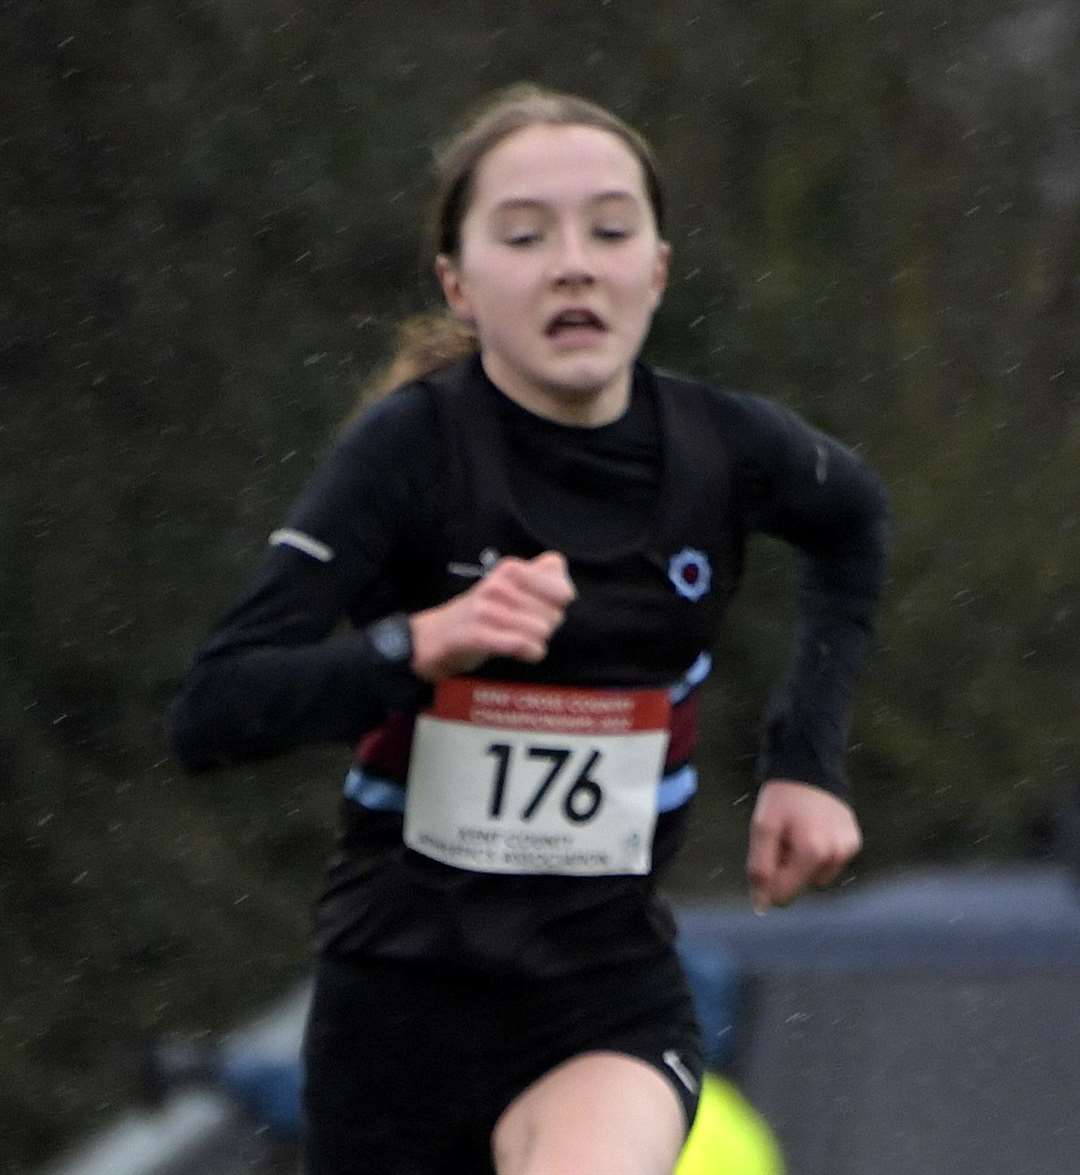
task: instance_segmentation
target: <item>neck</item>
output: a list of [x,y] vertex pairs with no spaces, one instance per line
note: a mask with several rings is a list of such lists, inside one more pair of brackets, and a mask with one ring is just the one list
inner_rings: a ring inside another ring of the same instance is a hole
[[596,427],[610,423],[624,414],[629,402],[631,379],[629,367],[608,384],[595,389],[578,389],[537,386],[506,370],[496,357],[489,352],[481,352],[481,360],[486,376],[503,394],[534,415],[562,424],[580,427]]

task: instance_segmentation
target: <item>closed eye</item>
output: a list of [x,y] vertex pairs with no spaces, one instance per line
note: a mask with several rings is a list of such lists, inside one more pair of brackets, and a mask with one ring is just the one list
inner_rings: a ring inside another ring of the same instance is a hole
[[595,238],[606,241],[613,241],[627,239],[630,235],[629,230],[621,228],[609,227],[598,227],[592,231]]
[[537,243],[541,238],[540,232],[528,232],[526,233],[517,233],[504,238],[504,243],[513,247],[525,247]]

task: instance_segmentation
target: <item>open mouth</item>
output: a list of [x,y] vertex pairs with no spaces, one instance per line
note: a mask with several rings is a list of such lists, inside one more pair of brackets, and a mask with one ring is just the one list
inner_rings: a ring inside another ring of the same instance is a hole
[[579,337],[584,338],[594,337],[607,331],[607,326],[600,317],[588,309],[580,308],[571,308],[562,311],[551,319],[545,329],[547,336],[553,338]]

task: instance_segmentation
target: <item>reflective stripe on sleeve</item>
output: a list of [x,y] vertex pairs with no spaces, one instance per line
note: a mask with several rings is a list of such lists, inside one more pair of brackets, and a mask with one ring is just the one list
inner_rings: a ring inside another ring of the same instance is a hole
[[333,560],[335,553],[330,547],[309,535],[291,528],[282,528],[274,531],[270,534],[268,542],[272,546],[288,546],[310,556],[323,563],[328,563]]

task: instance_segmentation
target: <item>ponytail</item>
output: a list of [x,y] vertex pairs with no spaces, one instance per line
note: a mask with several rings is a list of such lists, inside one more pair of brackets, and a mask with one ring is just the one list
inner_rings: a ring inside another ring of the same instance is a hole
[[478,341],[473,329],[446,311],[435,311],[411,315],[397,324],[392,355],[385,364],[378,368],[363,387],[358,402],[342,425],[343,430],[352,424],[368,405],[382,398],[401,385],[411,382],[464,359],[478,350]]

